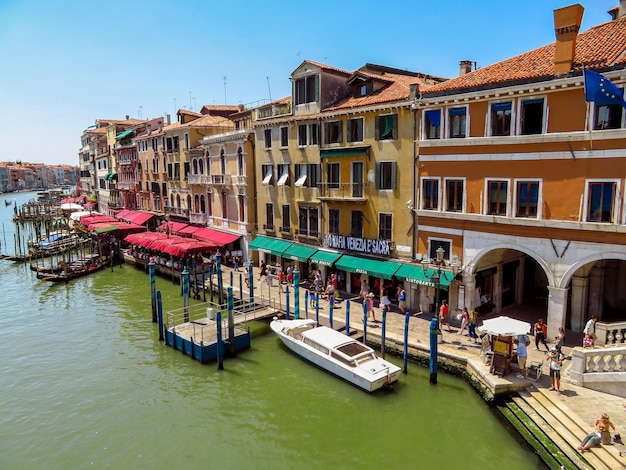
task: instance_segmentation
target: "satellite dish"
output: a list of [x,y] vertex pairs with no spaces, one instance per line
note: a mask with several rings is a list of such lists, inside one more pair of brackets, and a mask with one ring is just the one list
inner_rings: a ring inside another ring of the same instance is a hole
[[367,174],[368,182],[372,183],[373,182],[374,182],[375,177],[375,173],[373,169],[370,169]]

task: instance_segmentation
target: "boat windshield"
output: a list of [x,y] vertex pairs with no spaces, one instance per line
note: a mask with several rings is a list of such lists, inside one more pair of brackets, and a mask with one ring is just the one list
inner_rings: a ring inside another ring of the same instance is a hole
[[374,353],[370,353],[357,358],[356,359],[357,364],[360,364],[368,362],[372,360],[376,359],[376,357]]
[[369,347],[358,342],[354,341],[340,346],[336,348],[339,351],[349,357],[353,357],[359,355],[363,353],[373,351]]

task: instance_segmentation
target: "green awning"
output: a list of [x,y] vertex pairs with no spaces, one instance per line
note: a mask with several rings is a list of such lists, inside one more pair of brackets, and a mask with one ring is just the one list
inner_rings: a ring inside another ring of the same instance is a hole
[[381,261],[347,255],[343,255],[335,264],[337,269],[379,277],[387,279],[391,279],[396,272],[403,264],[390,261]]
[[117,180],[118,178],[118,177],[117,173],[111,173],[109,179],[110,180]]
[[285,250],[282,257],[297,261],[304,262],[308,262],[310,258],[318,249],[294,243]]
[[120,140],[132,133],[134,129],[130,128],[132,129],[128,129],[116,135],[115,140]]
[[108,173],[102,178],[106,181],[108,181],[110,178],[111,174],[109,173]]
[[335,262],[338,259],[343,255],[340,253],[324,250],[319,250],[310,258],[310,262],[320,265],[327,266],[332,266]]
[[263,236],[258,236],[249,244],[249,248],[253,250],[259,251],[277,256],[282,256],[284,251],[291,246],[293,242],[279,239],[275,238],[271,238]]
[[92,233],[98,234],[116,231],[119,229],[117,225],[109,225],[107,226],[99,227],[93,230]]
[[365,156],[366,156],[366,149],[343,149],[341,150],[320,150],[320,158],[337,157]]
[[[422,267],[423,266],[414,264],[403,264],[395,274],[398,280],[420,285],[431,287],[436,287],[436,284],[432,280],[433,275],[437,274],[437,269],[433,268],[429,268],[425,274]],[[449,285],[454,277],[453,273],[449,271],[442,271],[441,273],[439,285],[440,289],[448,290]]]

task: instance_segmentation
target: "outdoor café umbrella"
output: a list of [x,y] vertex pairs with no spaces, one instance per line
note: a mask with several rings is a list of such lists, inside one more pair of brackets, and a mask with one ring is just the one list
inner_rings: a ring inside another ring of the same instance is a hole
[[81,211],[84,209],[82,205],[71,202],[67,202],[60,205],[60,209],[63,210],[77,211]]
[[479,332],[492,335],[507,336],[516,336],[529,333],[531,328],[530,323],[518,320],[505,316],[500,316],[500,317],[484,320],[482,326],[478,327]]

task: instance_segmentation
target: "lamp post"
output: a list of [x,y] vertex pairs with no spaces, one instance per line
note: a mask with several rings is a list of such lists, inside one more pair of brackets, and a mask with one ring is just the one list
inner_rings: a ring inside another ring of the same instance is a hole
[[[435,285],[436,291],[436,296],[435,312],[436,316],[438,313],[440,298],[440,279],[441,281],[443,259],[445,252],[444,248],[440,246],[436,251],[437,261],[437,270],[432,274],[430,278],[431,282]],[[430,260],[426,257],[422,262],[422,267],[425,275],[428,275],[428,271],[430,264]]]

